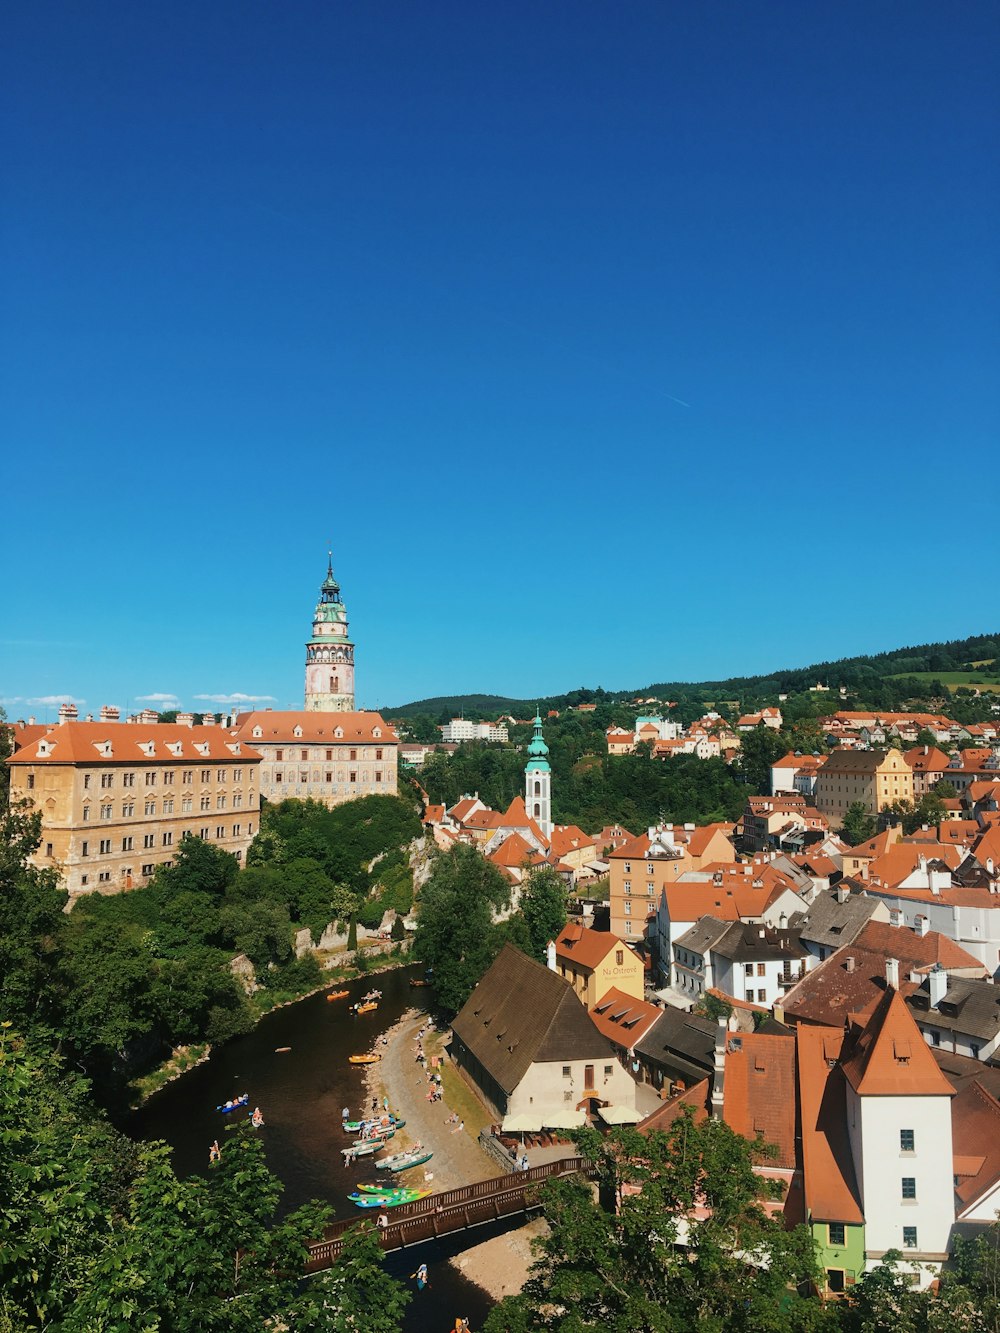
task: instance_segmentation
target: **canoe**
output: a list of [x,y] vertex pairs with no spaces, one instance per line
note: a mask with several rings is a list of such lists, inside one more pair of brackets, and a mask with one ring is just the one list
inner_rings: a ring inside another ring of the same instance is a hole
[[367,1126],[373,1126],[383,1129],[390,1129],[402,1128],[406,1123],[405,1119],[392,1115],[377,1117],[370,1117],[362,1120],[341,1122],[342,1126],[350,1133],[359,1133]]
[[341,1150],[346,1162],[358,1157],[371,1155],[385,1147],[382,1139],[361,1141],[351,1146]]
[[358,1186],[358,1191],[366,1195],[386,1199],[397,1199],[405,1196],[406,1201],[410,1201],[413,1196],[422,1197],[432,1191],[408,1187],[391,1187],[387,1188],[370,1184],[363,1184]]
[[351,1193],[348,1197],[355,1205],[361,1208],[389,1208],[416,1201],[429,1195],[433,1192],[429,1190],[410,1190],[400,1191],[398,1195],[389,1196],[374,1194],[362,1194],[358,1192]]
[[335,992],[329,993],[325,997],[328,1002],[333,1001],[347,997],[349,993],[348,989]]
[[353,1065],[364,1065],[376,1063],[381,1059],[381,1055],[376,1053],[348,1056],[349,1063]]
[[372,990],[362,997],[361,998],[361,1003],[366,1003],[370,1001],[376,1001],[382,998],[382,992],[379,990]]
[[245,1093],[227,1105],[218,1105],[215,1110],[225,1114],[246,1105],[249,1100],[249,1094]]
[[[425,1163],[431,1159],[433,1153],[429,1151],[422,1151],[417,1153],[403,1154],[397,1155],[408,1158],[408,1160],[398,1161],[388,1166],[388,1170],[394,1173],[400,1172]],[[377,1167],[381,1163],[376,1163]]]
[[410,979],[409,983],[410,987],[426,987],[430,985],[430,981],[423,979]]
[[281,1047],[275,1048],[275,1053],[283,1053],[290,1052],[292,1048],[289,1046],[283,1046]]
[[374,1001],[362,1003],[354,1006],[354,1013],[361,1014],[377,1010],[378,1008],[378,1003]]

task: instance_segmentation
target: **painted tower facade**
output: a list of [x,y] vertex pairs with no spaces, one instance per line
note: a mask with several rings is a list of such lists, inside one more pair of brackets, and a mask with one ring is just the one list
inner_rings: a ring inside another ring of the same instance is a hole
[[538,710],[533,723],[533,736],[527,747],[528,760],[525,767],[525,803],[528,814],[537,824],[547,839],[551,838],[552,831],[551,806],[551,771],[548,757],[549,751],[542,734],[542,722]]
[[331,557],[313,618],[312,635],[306,646],[305,685],[305,711],[338,712],[355,712],[354,662],[354,645],[348,637],[348,621],[339,586],[334,576]]

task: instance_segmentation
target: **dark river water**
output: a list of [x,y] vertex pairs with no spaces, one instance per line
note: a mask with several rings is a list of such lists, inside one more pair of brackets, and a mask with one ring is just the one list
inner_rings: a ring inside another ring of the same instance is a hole
[[[210,1060],[163,1089],[132,1117],[127,1128],[136,1139],[162,1139],[172,1146],[174,1169],[182,1176],[206,1172],[209,1146],[216,1137],[224,1144],[224,1127],[233,1117],[219,1114],[214,1108],[246,1090],[251,1106],[259,1105],[267,1123],[261,1131],[269,1168],[285,1185],[280,1211],[287,1213],[313,1197],[330,1204],[338,1218],[359,1218],[359,1212],[346,1197],[360,1181],[373,1178],[361,1163],[345,1168],[340,1150],[349,1140],[340,1127],[342,1106],[358,1113],[364,1096],[363,1069],[348,1065],[347,1056],[369,1050],[380,1033],[392,1026],[405,1010],[420,1004],[425,993],[409,987],[410,968],[341,984],[351,992],[349,998],[329,1004],[322,993],[267,1015],[251,1033],[216,1050]],[[407,1333],[448,1333],[458,1315],[469,1318],[473,1330],[478,1330],[492,1304],[491,1298],[444,1261],[464,1247],[461,1240],[428,1243],[386,1258],[387,1269],[405,1280],[421,1260],[429,1265],[429,1284],[421,1293],[409,1282],[414,1295],[400,1328]],[[377,1011],[353,1019],[347,1006],[374,986],[384,993]],[[472,1244],[486,1239],[490,1231],[479,1227],[469,1236]],[[275,1051],[284,1045],[292,1048],[287,1054]]]

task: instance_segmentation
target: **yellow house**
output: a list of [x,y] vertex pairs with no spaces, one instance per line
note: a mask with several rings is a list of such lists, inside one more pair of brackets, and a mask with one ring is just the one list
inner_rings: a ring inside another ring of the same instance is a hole
[[690,825],[660,825],[614,849],[608,858],[610,869],[610,930],[627,942],[641,940],[645,936],[647,918],[655,912],[662,888],[686,872],[700,869],[709,864],[733,864],[737,858],[730,836],[734,826],[730,824],[717,823],[701,827]]
[[841,822],[851,804],[860,803],[868,814],[875,815],[896,801],[914,801],[913,771],[900,751],[893,749],[882,751],[839,747],[829,754],[816,779],[815,800],[818,810],[830,820]]
[[11,801],[26,800],[42,814],[42,841],[32,860],[38,867],[55,869],[71,898],[92,892],[116,893],[143,884],[159,864],[172,860],[183,837],[189,835],[214,843],[241,861],[259,827],[259,753],[219,727],[111,721],[85,722],[66,720],[34,734],[9,760]]
[[620,939],[610,932],[600,932],[574,924],[567,924],[555,943],[554,958],[555,969],[572,987],[575,993],[588,1010],[592,1009],[603,995],[613,988],[640,1001],[644,993],[644,967],[642,959]]

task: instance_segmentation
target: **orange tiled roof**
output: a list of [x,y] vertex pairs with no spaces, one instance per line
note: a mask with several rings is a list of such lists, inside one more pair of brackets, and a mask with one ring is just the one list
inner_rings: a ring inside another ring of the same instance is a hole
[[494,851],[489,854],[488,859],[498,866],[512,868],[520,868],[535,854],[535,850],[519,833],[513,832]]
[[262,756],[243,738],[235,737],[219,726],[193,726],[159,723],[85,722],[70,721],[54,724],[8,759],[10,765],[109,764],[140,765],[154,763],[245,760],[258,761]]
[[835,1028],[798,1025],[796,1035],[804,1195],[807,1215],[817,1222],[840,1222],[857,1226],[864,1222],[847,1132],[844,1074],[837,1063],[844,1038],[843,1032]]
[[778,1156],[771,1165],[795,1167],[796,1113],[795,1081],[796,1077],[795,1042],[794,1037],[748,1033],[729,1039],[725,1064],[723,1117],[733,1130],[751,1142],[759,1138],[778,1147]]
[[919,868],[921,859],[943,861],[952,871],[959,866],[965,857],[959,848],[949,844],[922,842],[901,842],[895,844],[882,854],[870,861],[867,870],[868,879],[873,885],[876,880],[885,886],[895,887]]
[[888,987],[862,1030],[856,1034],[852,1032],[845,1043],[842,1065],[845,1077],[859,1095],[923,1096],[954,1095],[954,1090],[937,1064],[901,994],[892,987]]
[[955,1192],[963,1208],[972,1204],[1000,1178],[1000,1104],[978,1080],[974,1080],[958,1093],[952,1106],[952,1121],[954,1158]]
[[616,988],[610,988],[598,1001],[589,1015],[601,1033],[616,1045],[628,1049],[645,1036],[663,1011],[655,1005],[628,995]]
[[584,848],[595,849],[595,839],[573,824],[567,826],[555,826],[552,831],[550,848],[551,854],[555,859],[560,859],[570,852]]
[[[260,710],[238,715],[232,734],[252,744],[281,743],[293,745],[299,743],[343,743],[353,741],[380,743],[387,745],[398,745],[398,736],[378,712],[367,711],[355,712],[291,711]],[[257,738],[252,734],[259,726],[262,734]],[[344,734],[337,738],[334,733],[339,727]],[[295,735],[295,729],[301,729],[301,735]]]
[[598,931],[574,924],[567,924],[556,940],[556,958],[590,970],[595,969],[614,948],[625,948],[633,959],[637,957],[627,945],[611,932]]

